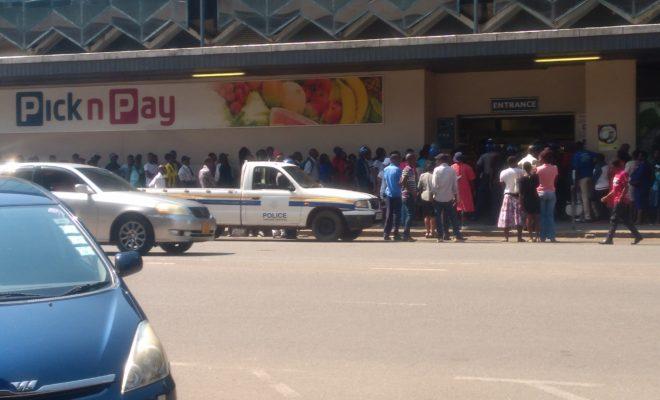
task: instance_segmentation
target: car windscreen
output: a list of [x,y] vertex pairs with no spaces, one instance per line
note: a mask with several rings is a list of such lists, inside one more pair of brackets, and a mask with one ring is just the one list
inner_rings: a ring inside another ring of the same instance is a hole
[[86,168],[78,168],[76,169],[89,179],[104,192],[132,191],[135,190],[128,182],[110,171],[98,168]]
[[319,188],[323,186],[314,180],[310,177],[300,168],[292,165],[293,166],[286,166],[282,168],[302,187],[305,188]]
[[47,297],[57,297],[74,292],[79,293],[107,287],[112,281],[110,273],[97,252],[87,239],[59,205],[40,205],[38,206],[0,206],[0,302]]

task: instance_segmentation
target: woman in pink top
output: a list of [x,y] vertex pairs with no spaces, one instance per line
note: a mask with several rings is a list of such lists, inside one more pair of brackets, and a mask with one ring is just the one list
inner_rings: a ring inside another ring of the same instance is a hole
[[539,185],[537,189],[540,199],[540,209],[541,219],[540,238],[541,242],[545,242],[547,238],[552,242],[556,242],[555,225],[554,214],[556,202],[555,186],[558,175],[558,168],[552,164],[553,160],[553,155],[551,149],[547,148],[539,155],[539,164],[542,164],[537,169],[537,173],[539,180]]

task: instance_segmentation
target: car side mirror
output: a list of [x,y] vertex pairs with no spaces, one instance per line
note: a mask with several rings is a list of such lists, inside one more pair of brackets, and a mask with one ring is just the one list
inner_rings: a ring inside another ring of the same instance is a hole
[[90,195],[91,195],[95,193],[93,189],[86,184],[76,184],[74,188],[77,194],[78,193]]
[[295,192],[296,189],[294,185],[290,184],[287,187],[287,189],[291,192]]
[[138,252],[134,251],[125,252],[119,253],[115,255],[115,269],[117,273],[120,277],[125,277],[136,273],[142,270],[143,264],[142,256]]

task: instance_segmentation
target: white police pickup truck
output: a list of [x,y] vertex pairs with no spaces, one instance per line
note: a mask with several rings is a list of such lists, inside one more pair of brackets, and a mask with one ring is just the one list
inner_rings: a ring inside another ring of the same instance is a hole
[[325,188],[310,178],[297,166],[285,163],[271,162],[246,162],[242,167],[240,189],[146,189],[150,193],[155,193],[196,201],[207,206],[218,221],[219,227],[290,228],[310,228],[318,241],[355,240],[364,229],[370,227],[383,218],[377,197],[369,194],[344,190]]

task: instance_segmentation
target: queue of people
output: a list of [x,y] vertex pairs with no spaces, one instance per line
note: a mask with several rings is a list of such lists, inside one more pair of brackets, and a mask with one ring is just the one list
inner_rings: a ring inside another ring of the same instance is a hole
[[[502,230],[506,241],[514,234],[517,241],[524,242],[523,231],[528,231],[530,242],[556,241],[556,214],[566,214],[584,222],[609,220],[613,229],[605,242],[610,243],[620,222],[630,228],[637,243],[641,238],[633,223],[660,223],[660,151],[656,150],[651,161],[645,151],[637,150],[631,154],[629,145],[622,145],[614,161],[607,163],[604,155],[586,150],[583,142],[578,142],[571,148],[537,143],[529,147],[523,156],[515,147],[497,145],[490,139],[472,164],[460,149],[451,153],[442,153],[437,145],[426,145],[418,152],[408,148],[404,154],[394,150],[388,155],[383,148],[377,148],[374,155],[368,146],[363,146],[354,154],[348,154],[340,147],[333,148],[332,157],[313,148],[309,150],[305,158],[298,150],[287,156],[273,147],[258,150],[254,155],[246,146],[238,151],[238,168],[246,161],[280,161],[300,166],[312,179],[324,185],[373,193],[383,200],[386,218],[383,234],[385,240],[413,240],[409,232],[417,217],[423,218],[426,237],[446,241],[453,235],[455,241],[465,241],[460,229],[470,221],[492,223]],[[123,164],[117,154],[110,154],[106,169],[122,177],[134,187],[166,188],[175,187],[229,188],[237,184],[232,163],[227,153],[209,153],[199,168],[194,168],[193,160],[184,154],[179,161],[177,152],[173,150],[163,156],[162,162],[155,153],[148,153],[144,163],[141,154],[127,155]],[[101,166],[102,157],[97,154],[86,160],[78,154],[73,154],[70,162]],[[570,188],[573,184],[577,193],[571,205]],[[34,156],[28,161],[39,161]],[[57,161],[53,155],[48,161]]]

